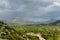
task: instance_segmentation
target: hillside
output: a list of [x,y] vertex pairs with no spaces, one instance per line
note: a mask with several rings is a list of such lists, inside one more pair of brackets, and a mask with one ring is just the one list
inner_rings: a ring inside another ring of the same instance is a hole
[[56,20],[56,21],[49,24],[53,25],[60,25],[60,20]]
[[1,21],[0,22],[0,39],[5,40],[3,39],[10,40],[60,40],[60,26],[55,25],[57,26],[51,25],[53,26],[45,25],[40,26],[36,25],[22,25],[20,26],[16,25],[18,26],[13,26],[13,27]]
[[5,40],[3,39],[10,40],[21,40],[21,36],[18,36],[19,34],[16,30],[10,27],[5,23],[1,21],[0,22],[0,39]]

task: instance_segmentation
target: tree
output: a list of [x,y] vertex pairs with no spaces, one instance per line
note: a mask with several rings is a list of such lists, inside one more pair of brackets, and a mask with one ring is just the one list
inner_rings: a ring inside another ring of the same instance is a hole
[[2,21],[0,21],[0,26],[7,25],[7,24]]

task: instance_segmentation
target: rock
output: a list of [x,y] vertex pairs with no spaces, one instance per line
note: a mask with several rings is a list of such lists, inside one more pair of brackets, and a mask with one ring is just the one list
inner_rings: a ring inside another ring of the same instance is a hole
[[45,39],[44,39],[40,33],[34,34],[36,33],[29,32],[31,33],[26,33],[26,35],[35,36],[39,38],[39,40],[47,40]]

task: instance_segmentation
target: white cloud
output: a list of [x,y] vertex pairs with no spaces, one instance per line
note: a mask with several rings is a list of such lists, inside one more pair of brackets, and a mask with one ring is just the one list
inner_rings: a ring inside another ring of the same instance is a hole
[[58,2],[54,2],[53,4],[57,6],[60,6],[60,3]]
[[45,11],[48,12],[53,11],[55,8],[60,7],[60,3],[58,2],[53,2],[53,3],[45,8]]
[[0,6],[7,8],[10,8],[10,4],[9,4],[8,0],[0,0]]

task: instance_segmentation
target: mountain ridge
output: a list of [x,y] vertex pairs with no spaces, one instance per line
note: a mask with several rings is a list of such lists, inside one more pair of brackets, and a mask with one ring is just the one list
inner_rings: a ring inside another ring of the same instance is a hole
[[11,19],[2,20],[6,23],[11,24],[19,24],[17,25],[26,24],[47,24],[52,23],[59,20],[53,19],[43,22],[39,22],[29,21],[28,19],[18,18],[9,18]]

